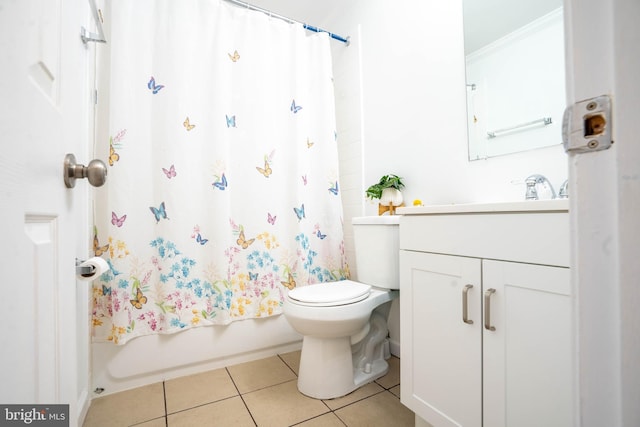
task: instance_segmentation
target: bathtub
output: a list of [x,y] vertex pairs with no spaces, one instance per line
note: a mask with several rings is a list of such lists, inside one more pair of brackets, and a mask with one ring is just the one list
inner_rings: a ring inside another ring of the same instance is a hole
[[233,322],[227,325],[204,326],[168,335],[151,335],[138,337],[121,346],[117,346],[112,343],[92,343],[92,386],[96,397],[146,385],[161,381],[254,360],[300,349],[302,344],[302,337],[290,327],[283,315],[261,319],[251,319]]

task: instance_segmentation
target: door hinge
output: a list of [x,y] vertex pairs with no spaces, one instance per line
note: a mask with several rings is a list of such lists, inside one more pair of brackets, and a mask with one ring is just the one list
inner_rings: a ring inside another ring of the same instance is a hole
[[613,143],[612,136],[611,107],[611,98],[607,95],[603,95],[597,97],[577,102],[567,107],[564,112],[562,130],[563,144],[566,153],[582,153],[605,150],[611,147]]

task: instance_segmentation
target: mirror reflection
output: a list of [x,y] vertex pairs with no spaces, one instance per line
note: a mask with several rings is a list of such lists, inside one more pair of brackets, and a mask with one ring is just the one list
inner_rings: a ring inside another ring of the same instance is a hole
[[469,160],[475,160],[554,145],[561,143],[561,123],[565,105],[564,50],[564,37],[562,0],[463,0],[467,91],[467,119],[469,150]]

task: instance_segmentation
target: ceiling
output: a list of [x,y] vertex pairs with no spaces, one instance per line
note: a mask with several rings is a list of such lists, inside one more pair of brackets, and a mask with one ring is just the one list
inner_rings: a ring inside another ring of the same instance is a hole
[[316,0],[240,0],[250,4],[270,11],[279,15],[312,25],[316,25],[335,12],[341,9],[344,0],[324,0],[320,1]]
[[465,53],[470,53],[504,36],[546,14],[563,6],[563,0],[463,0],[465,39]]
[[[470,53],[556,9],[562,7],[564,0],[463,0],[465,37],[465,53]],[[344,4],[344,0],[242,0],[256,6],[295,20],[313,25],[319,25],[328,17],[339,12]]]

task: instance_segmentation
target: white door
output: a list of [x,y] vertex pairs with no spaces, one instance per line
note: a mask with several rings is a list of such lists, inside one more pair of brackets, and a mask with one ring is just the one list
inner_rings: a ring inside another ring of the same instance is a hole
[[2,330],[2,349],[0,353],[0,402],[4,404],[70,404],[71,425],[77,425],[78,403],[87,392],[88,376],[88,298],[87,283],[75,280],[75,257],[88,257],[88,184],[82,180],[71,190],[63,184],[63,160],[66,153],[74,153],[82,164],[87,161],[90,106],[87,85],[88,58],[92,48],[86,49],[80,38],[80,27],[90,24],[87,0],[0,0],[0,183],[1,229],[0,323]]
[[610,426],[640,426],[640,420],[640,315],[640,263],[638,259],[640,252],[640,156],[638,108],[640,104],[640,25],[640,0],[566,0],[567,64],[567,104],[605,94],[612,95],[613,113],[612,127],[614,143],[610,149],[592,153],[570,155],[569,162],[572,239],[572,283],[576,298],[576,347],[578,358],[576,374],[578,414],[576,425],[587,427]]

